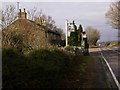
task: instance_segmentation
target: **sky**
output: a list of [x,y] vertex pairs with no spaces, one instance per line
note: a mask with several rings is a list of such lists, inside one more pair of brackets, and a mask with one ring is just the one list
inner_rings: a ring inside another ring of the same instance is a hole
[[[39,12],[42,8],[42,12],[48,16],[48,15],[52,17],[55,21],[55,25],[58,27],[63,29],[65,33],[65,21],[67,18],[69,22],[72,22],[74,20],[76,25],[79,26],[81,24],[83,26],[83,30],[84,29],[89,26],[93,26],[91,27],[98,29],[99,32],[101,37],[99,41],[101,42],[104,41],[116,41],[118,40],[117,35],[118,35],[118,31],[112,28],[107,22],[106,17],[105,19],[105,14],[109,8],[110,3],[111,5],[111,0],[106,0],[106,2],[105,2],[101,0],[96,1],[94,0],[89,0],[89,3],[87,0],[79,2],[75,2],[76,0],[69,2],[64,2],[61,0],[61,2],[36,2],[32,1],[28,2],[20,2],[20,7],[21,9],[26,8],[26,10],[30,10],[35,7],[37,7],[37,9]],[[17,3],[15,2],[2,2],[2,9],[4,9],[6,5],[12,5],[10,4],[17,6]],[[43,0],[45,1],[47,0]],[[51,0],[53,1],[55,0]]]

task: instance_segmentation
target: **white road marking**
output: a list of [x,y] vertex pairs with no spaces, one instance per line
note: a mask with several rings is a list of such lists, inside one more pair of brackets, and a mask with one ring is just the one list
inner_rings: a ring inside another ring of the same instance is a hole
[[108,67],[113,78],[119,90],[120,90],[120,84],[117,79],[111,68],[106,59],[103,55],[103,52],[102,54],[100,47],[99,50],[101,54],[101,55]]

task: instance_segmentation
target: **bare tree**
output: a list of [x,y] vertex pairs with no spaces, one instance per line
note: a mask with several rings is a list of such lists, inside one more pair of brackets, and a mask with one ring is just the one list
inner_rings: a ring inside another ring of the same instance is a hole
[[[40,17],[40,19],[41,19],[45,20],[46,24],[46,27],[52,30],[54,30],[56,26],[55,27],[55,22],[52,18],[51,16],[46,16],[46,15],[42,13]],[[39,18],[38,15],[37,18]]]
[[39,14],[40,16],[42,12],[41,11],[38,15],[37,13],[39,13],[37,11],[37,7],[35,7],[29,11],[27,11],[28,15],[28,18],[33,21],[35,20],[35,18],[39,17]]
[[89,44],[92,45],[96,45],[97,42],[100,38],[100,34],[98,30],[90,26],[85,29],[87,35],[88,41]]
[[28,12],[28,18],[33,21],[36,21],[37,19],[41,19],[45,21],[46,23],[46,27],[52,30],[56,30],[57,29],[53,27],[57,27],[55,25],[55,21],[53,20],[51,16],[45,16],[47,15],[43,14],[42,9],[39,11],[38,12],[37,7],[35,7],[29,11]]
[[[58,29],[54,28],[56,27],[55,22],[52,18],[51,16],[46,16],[46,15],[42,13],[42,8],[39,12],[37,9],[37,7],[35,7],[29,11],[27,11],[28,17],[28,19],[34,21],[39,18],[45,20],[46,22],[46,27],[50,29],[51,30],[56,30],[60,32],[60,35],[61,33],[60,29],[56,28]],[[16,9],[15,6],[11,5],[6,6],[6,9],[5,10],[1,10],[0,12],[2,16],[0,19],[1,19],[2,23],[3,24],[0,24],[2,28],[2,29],[9,25],[10,24],[14,21],[15,21],[16,18],[17,20],[17,12],[14,10]]]
[[112,27],[116,29],[120,29],[120,0],[117,0],[117,2],[112,2],[110,6],[108,11],[107,11],[105,15],[108,21]]
[[7,26],[17,18],[17,14],[15,10],[16,9],[15,6],[11,5],[6,6],[6,9],[5,10],[1,10],[0,12],[2,16],[1,18],[2,24],[1,22],[1,27],[4,28]]
[[51,29],[52,30],[53,30],[55,25],[55,21],[53,20],[51,16],[48,16],[46,22],[47,23],[47,27]]

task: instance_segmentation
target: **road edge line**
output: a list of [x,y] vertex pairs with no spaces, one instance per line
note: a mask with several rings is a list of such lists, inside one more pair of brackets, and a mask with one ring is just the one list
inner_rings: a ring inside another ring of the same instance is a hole
[[113,78],[119,90],[120,90],[120,84],[117,79],[111,68],[106,59],[101,51],[100,47],[99,50],[101,54],[101,55],[108,67]]

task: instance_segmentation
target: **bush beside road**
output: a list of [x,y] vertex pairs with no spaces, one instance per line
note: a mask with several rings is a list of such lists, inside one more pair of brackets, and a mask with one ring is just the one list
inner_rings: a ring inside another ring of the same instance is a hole
[[51,48],[53,49],[43,49],[37,50],[33,52],[26,56],[22,55],[18,52],[13,50],[13,49],[6,50],[5,48],[3,51],[3,76],[2,74],[3,81],[2,86],[3,84],[3,88],[16,88],[14,87],[21,88],[64,88],[98,88],[99,82],[96,86],[96,82],[98,82],[97,76],[98,75],[100,74],[101,76],[101,72],[97,71],[96,67],[100,67],[96,65],[96,60],[94,57],[90,56],[81,56],[79,49],[76,53],[76,55],[72,54],[73,53],[67,54],[70,52],[66,52],[63,50],[55,49]]

